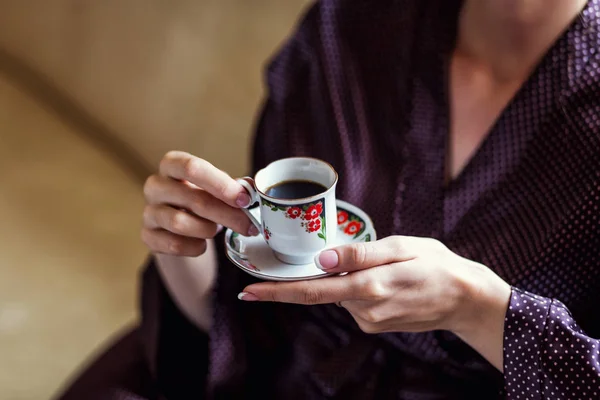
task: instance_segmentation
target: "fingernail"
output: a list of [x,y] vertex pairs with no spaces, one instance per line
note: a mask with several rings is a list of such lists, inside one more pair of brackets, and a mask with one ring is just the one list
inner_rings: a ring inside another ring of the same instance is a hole
[[248,207],[250,204],[251,199],[249,195],[247,193],[243,192],[239,194],[236,200],[236,203],[239,207],[244,208]]
[[327,250],[322,252],[315,257],[315,263],[318,268],[322,270],[327,270],[335,268],[338,265],[339,259],[337,252],[333,250]]
[[244,301],[257,301],[259,300],[257,296],[251,293],[243,292],[242,292],[237,295],[238,299]]
[[248,236],[256,236],[260,233],[257,227],[253,225],[251,225],[248,230]]

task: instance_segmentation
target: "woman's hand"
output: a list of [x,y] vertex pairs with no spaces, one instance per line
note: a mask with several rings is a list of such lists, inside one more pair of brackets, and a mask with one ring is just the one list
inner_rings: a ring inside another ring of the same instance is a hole
[[142,239],[152,252],[156,253],[183,256],[199,256],[205,252],[207,245],[206,240],[215,236],[221,224],[243,234],[257,235],[258,231],[240,209],[249,205],[250,197],[242,186],[229,176],[206,161],[183,152],[173,151],[166,154],[160,163],[159,172],[149,177],[144,186],[146,205],[143,215]]
[[361,329],[368,333],[395,332],[417,332],[433,330],[451,330],[477,350],[499,369],[502,369],[502,336],[504,319],[511,292],[510,286],[486,267],[457,255],[434,239],[394,236],[370,243],[359,243],[340,247],[322,252],[317,259],[323,270],[336,273],[350,272],[343,276],[334,276],[312,281],[262,283],[250,285],[240,294],[240,299],[248,301],[272,301],[305,304],[337,303],[349,311]]

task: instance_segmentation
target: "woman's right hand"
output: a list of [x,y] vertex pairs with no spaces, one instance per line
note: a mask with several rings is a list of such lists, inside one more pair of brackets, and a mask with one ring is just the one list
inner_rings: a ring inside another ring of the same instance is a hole
[[248,235],[257,235],[258,231],[245,215],[240,208],[248,206],[250,202],[250,197],[244,188],[226,173],[218,169],[205,160],[184,152],[170,151],[160,161],[159,172],[149,177],[144,186],[146,204],[143,215],[142,239],[153,253],[194,257],[203,254],[208,246],[206,240],[214,237],[219,232],[219,225],[223,225],[237,232]]

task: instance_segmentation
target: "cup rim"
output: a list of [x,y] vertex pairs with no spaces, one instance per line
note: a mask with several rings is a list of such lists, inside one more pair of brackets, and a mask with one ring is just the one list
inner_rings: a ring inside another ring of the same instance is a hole
[[273,161],[263,168],[256,172],[253,178],[256,183],[257,174],[268,168],[272,164],[284,160],[291,160],[298,159],[313,160],[325,164],[334,174],[334,179],[332,184],[324,191],[312,196],[301,198],[287,199],[276,197],[270,196],[265,193],[261,190],[255,185],[256,190],[260,196],[269,200],[273,200],[276,202],[291,203],[295,203],[301,201],[308,202],[312,199],[323,197],[336,187],[338,180],[338,173],[332,165],[326,161],[313,157],[307,157],[298,156],[294,157],[287,157],[283,158]]

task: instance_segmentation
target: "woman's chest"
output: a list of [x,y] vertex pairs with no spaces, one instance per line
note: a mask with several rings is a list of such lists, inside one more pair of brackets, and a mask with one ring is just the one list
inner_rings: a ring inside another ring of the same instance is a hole
[[455,52],[451,59],[448,71],[448,142],[446,148],[446,170],[445,179],[446,183],[456,179],[477,151],[487,136],[494,130],[494,126],[518,91],[527,80],[527,74],[517,75],[510,79],[499,80],[489,68],[484,67],[469,59]]
[[[528,131],[525,119],[520,125],[518,117],[512,122],[513,132],[503,131],[495,139],[495,152],[485,157],[492,161],[480,163],[480,169],[448,193],[443,202],[444,206],[443,218],[447,229],[445,239],[448,245],[458,253],[483,263],[495,271],[510,284],[546,297],[557,298],[564,302],[588,328],[600,334],[600,324],[591,317],[590,307],[600,305],[600,136],[596,128],[584,125],[576,126],[572,120],[579,117],[578,112],[566,106],[560,111],[553,109],[544,115],[537,129]],[[504,136],[519,138],[519,132],[527,138],[517,153],[508,150],[514,147],[500,139]]]
[[560,102],[550,98],[555,92],[539,91],[539,86],[531,85],[526,88],[497,121],[491,133],[477,149],[467,166],[450,186],[444,187],[445,159],[447,155],[447,141],[450,124],[447,112],[416,89],[409,128],[399,139],[403,145],[402,157],[388,161],[392,167],[380,168],[385,160],[384,153],[370,157],[379,168],[364,169],[364,179],[347,183],[343,188],[370,194],[360,205],[372,213],[381,237],[393,234],[436,237],[459,254],[487,265],[511,284],[544,296],[559,298],[577,313],[600,301],[600,136],[594,124],[584,124],[592,106],[582,106],[579,100]]

